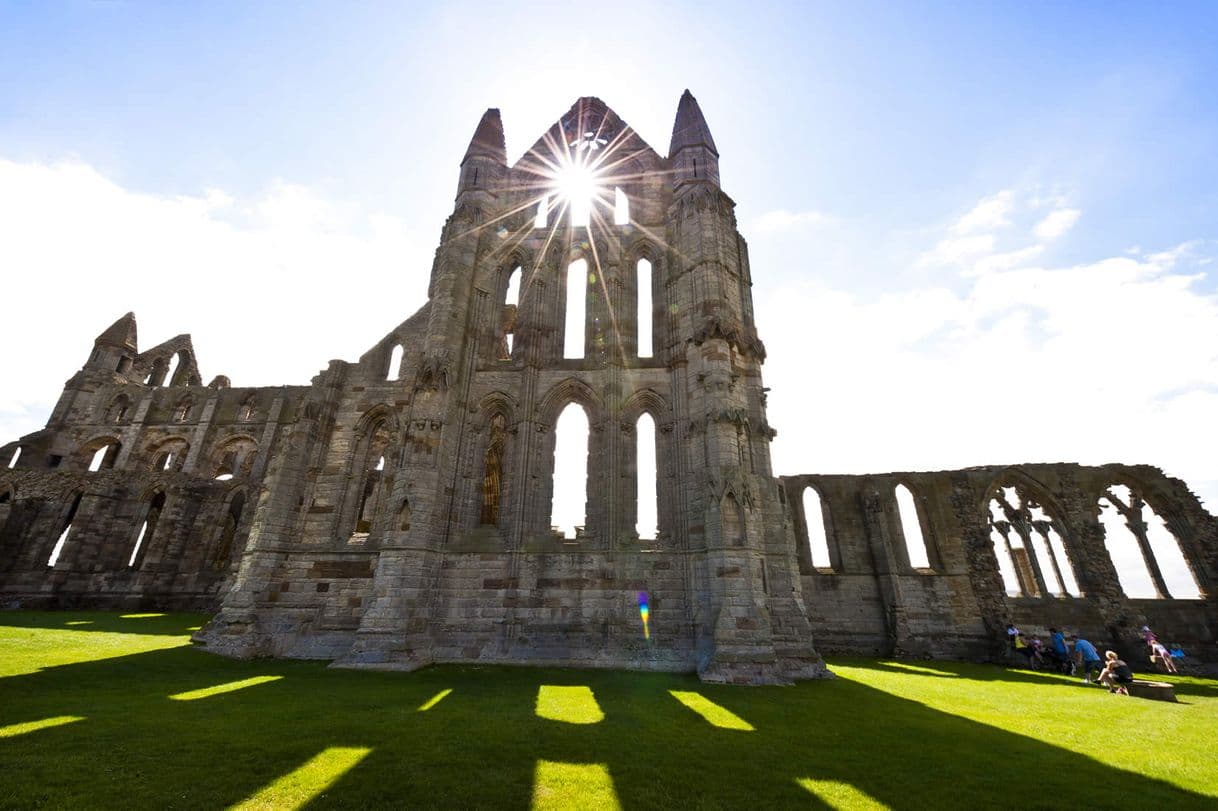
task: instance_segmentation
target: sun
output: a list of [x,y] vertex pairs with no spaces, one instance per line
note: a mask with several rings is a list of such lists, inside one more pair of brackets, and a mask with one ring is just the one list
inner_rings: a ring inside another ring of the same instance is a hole
[[578,152],[563,159],[553,179],[554,188],[559,204],[564,203],[570,208],[571,222],[577,225],[587,225],[594,200],[598,198],[602,192],[602,178],[593,166],[584,159],[583,153]]

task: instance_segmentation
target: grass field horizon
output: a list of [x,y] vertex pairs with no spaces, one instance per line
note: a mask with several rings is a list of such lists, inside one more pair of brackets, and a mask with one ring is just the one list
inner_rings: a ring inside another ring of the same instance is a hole
[[0,611],[0,808],[295,808],[484,807],[507,808],[724,808],[1131,807],[1212,808],[1218,805],[1218,773],[1210,741],[1218,724],[1218,681],[1172,676],[1180,705],[1116,696],[1063,676],[947,661],[830,660],[838,678],[783,687],[728,687],[703,684],[691,675],[493,666],[436,666],[408,674],[330,669],[318,662],[225,659],[190,647],[188,634],[208,618],[190,614]]

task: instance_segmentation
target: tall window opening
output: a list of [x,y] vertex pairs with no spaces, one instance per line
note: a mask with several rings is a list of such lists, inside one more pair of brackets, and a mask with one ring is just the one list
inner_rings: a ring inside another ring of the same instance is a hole
[[176,422],[185,422],[189,418],[192,404],[189,398],[184,398],[175,408],[172,419]]
[[586,304],[588,281],[588,272],[586,259],[581,258],[572,263],[568,268],[567,285],[566,315],[564,337],[564,358],[585,358]]
[[506,437],[506,420],[503,414],[495,414],[490,421],[489,425],[487,449],[484,458],[484,468],[480,522],[484,525],[494,525],[498,523],[502,488],[502,475]]
[[404,354],[404,350],[401,344],[397,344],[393,348],[391,352],[388,366],[386,380],[395,381],[400,379]]
[[109,443],[99,448],[93,453],[89,464],[87,468],[89,472],[94,472],[104,469],[113,469],[120,446],[116,443]]
[[809,486],[804,489],[802,500],[806,529],[809,545],[809,552],[812,565],[817,568],[831,568],[832,564],[830,557],[821,497],[819,493],[815,488]]
[[238,414],[238,420],[242,422],[247,422],[253,420],[255,409],[255,399],[251,396],[244,401],[240,407]]
[[1166,524],[1140,494],[1123,485],[1116,485],[1107,489],[1099,501],[1101,522],[1105,531],[1105,542],[1125,595],[1134,598],[1178,598],[1191,599],[1200,597],[1200,590],[1176,538]]
[[516,327],[520,290],[520,286],[523,270],[518,266],[510,270],[500,321],[501,340],[499,353],[500,359],[510,359],[514,346],[514,334]]
[[138,568],[143,559],[141,553],[146,547],[146,543],[150,543],[155,533],[165,502],[165,496],[163,492],[158,492],[151,501],[147,515],[141,527],[128,562],[128,568]]
[[898,484],[895,489],[895,493],[900,521],[905,541],[907,556],[911,567],[917,569],[925,569],[930,568],[929,558],[919,516],[913,494],[904,484]]
[[16,466],[22,454],[22,449],[19,445],[13,452],[11,457],[7,466],[10,469],[14,469]]
[[555,448],[551,524],[569,538],[575,538],[585,525],[587,485],[589,425],[587,417],[582,407],[572,402],[562,411],[555,428]]
[[113,423],[121,423],[127,418],[129,411],[129,399],[124,395],[118,395],[112,402],[107,412],[106,421]]
[[245,497],[244,492],[239,492],[234,495],[225,516],[223,526],[212,561],[213,570],[220,571],[226,568],[229,564],[237,530],[243,512]]
[[52,550],[47,562],[47,567],[54,567],[58,560],[70,535],[74,519],[81,502],[82,494],[77,494],[74,499],[65,520],[63,528]]
[[390,431],[384,422],[379,422],[373,429],[370,435],[367,454],[368,466],[363,478],[356,515],[355,533],[370,533],[379,510],[385,487],[385,470],[386,464],[385,455],[391,439]]
[[615,188],[614,225],[625,225],[630,223],[629,199],[621,188],[617,187]]
[[548,224],[549,202],[548,197],[543,196],[539,201],[536,215],[534,221],[534,228],[545,228]]
[[638,346],[637,355],[641,358],[648,358],[653,356],[652,289],[652,266],[649,260],[644,258],[639,260],[636,267],[637,281],[637,314]]
[[1065,546],[1058,522],[1016,486],[1005,486],[994,493],[988,505],[991,539],[1006,592],[1010,596],[1038,597],[1051,596],[1078,596],[1080,592]]
[[177,374],[178,369],[180,365],[180,353],[176,353],[169,359],[167,370],[164,379],[165,384],[171,386],[175,383],[174,379]]
[[639,538],[656,539],[658,532],[658,489],[656,432],[654,418],[649,414],[643,412],[636,424],[636,530]]

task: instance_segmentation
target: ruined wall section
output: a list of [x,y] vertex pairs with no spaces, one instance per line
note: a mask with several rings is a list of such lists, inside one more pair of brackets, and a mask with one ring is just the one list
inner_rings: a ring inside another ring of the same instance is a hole
[[[1024,631],[1045,637],[1050,626],[1072,630],[1144,662],[1145,652],[1138,631],[1145,624],[1202,660],[1214,661],[1218,626],[1218,610],[1213,591],[1218,524],[1183,483],[1150,466],[1038,464],[1013,467],[981,467],[955,471],[854,476],[810,475],[782,477],[802,573],[804,602],[821,649],[840,654],[927,656],[989,660],[1006,656],[1005,625],[1011,620]],[[1098,502],[1113,485],[1123,485],[1144,496],[1176,538],[1202,593],[1201,599],[1140,599],[1126,597],[1106,545]],[[1079,595],[1011,596],[1004,585],[994,547],[988,502],[1003,487],[1016,487],[1052,516],[1078,584]],[[898,484],[912,491],[931,564],[928,568],[911,567],[895,492]],[[820,496],[830,565],[813,566],[803,496],[809,486]]]

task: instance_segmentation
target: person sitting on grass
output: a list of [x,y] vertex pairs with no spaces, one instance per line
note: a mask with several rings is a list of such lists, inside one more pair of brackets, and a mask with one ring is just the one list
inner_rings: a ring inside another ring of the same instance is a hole
[[1107,661],[1105,666],[1098,678],[1098,682],[1102,685],[1108,687],[1110,692],[1128,695],[1127,685],[1133,682],[1133,674],[1127,663],[1120,659],[1115,651],[1108,650],[1105,655]]
[[1174,663],[1172,655],[1163,644],[1156,639],[1149,643],[1152,651],[1150,659],[1152,663],[1155,663],[1164,668],[1166,672],[1174,674],[1179,673]]
[[1014,637],[1014,650],[1026,658],[1028,666],[1032,669],[1036,669],[1034,658],[1035,652],[1025,639],[1021,632]]
[[1083,671],[1083,680],[1086,685],[1091,683],[1090,673],[1103,670],[1103,663],[1096,649],[1088,640],[1080,638],[1074,633],[1071,637],[1074,645],[1074,655],[1077,667]]

